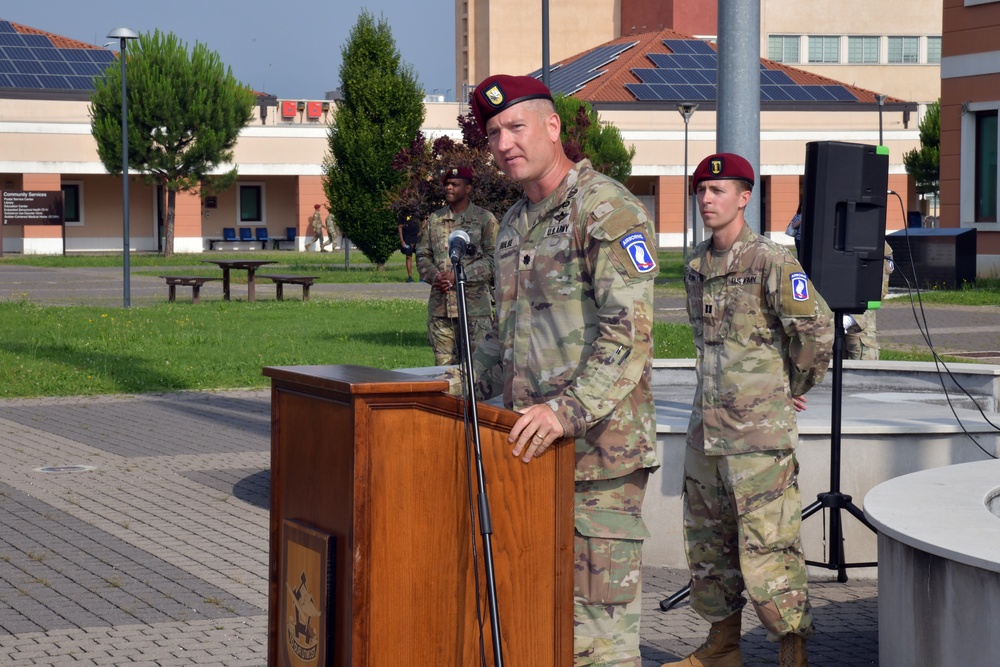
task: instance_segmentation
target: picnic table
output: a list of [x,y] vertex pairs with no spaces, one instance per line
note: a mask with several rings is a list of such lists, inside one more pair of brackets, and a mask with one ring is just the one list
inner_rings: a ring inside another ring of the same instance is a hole
[[272,280],[276,286],[276,299],[279,301],[283,300],[283,288],[284,284],[294,284],[301,285],[303,289],[303,301],[309,301],[309,296],[310,288],[318,276],[307,276],[295,274],[260,274],[258,277]]
[[248,301],[252,303],[255,299],[255,272],[261,266],[276,263],[272,260],[217,259],[213,260],[200,260],[205,263],[212,263],[218,265],[223,271],[223,284],[224,300],[230,300],[230,270],[246,270],[248,274]]
[[164,278],[168,287],[168,302],[174,302],[176,298],[176,287],[181,286],[192,287],[192,300],[194,304],[198,304],[200,299],[200,290],[202,286],[208,282],[219,280],[219,278],[212,277],[192,276],[164,275],[160,278]]

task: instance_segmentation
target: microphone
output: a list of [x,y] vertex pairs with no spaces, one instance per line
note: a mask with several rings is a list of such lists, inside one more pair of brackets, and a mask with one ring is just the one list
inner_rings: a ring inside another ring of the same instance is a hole
[[450,259],[453,264],[459,263],[462,258],[469,250],[471,246],[471,240],[468,234],[462,230],[455,230],[449,235],[448,240],[449,246],[448,250]]

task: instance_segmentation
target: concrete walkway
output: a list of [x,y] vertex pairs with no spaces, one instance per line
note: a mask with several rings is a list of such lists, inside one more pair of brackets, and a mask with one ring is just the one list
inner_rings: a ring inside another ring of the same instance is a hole
[[[270,395],[265,391],[226,391],[134,396],[0,400],[0,665],[264,665],[266,660]],[[810,583],[819,634],[810,643],[810,665],[848,667],[878,664],[877,584],[873,580],[855,579],[840,584],[825,577]],[[44,304],[122,305],[122,284],[120,270],[17,267],[0,263],[0,299],[21,299]],[[643,636],[644,667],[651,667],[691,652],[704,637],[708,626],[684,603],[665,613],[658,602],[686,584],[686,570],[649,567],[645,573]],[[932,337],[940,352],[995,352],[1000,346],[1000,308],[925,307]],[[319,298],[426,298],[427,285],[411,284],[316,285],[313,293]],[[922,342],[908,303],[899,300],[888,303],[879,321],[884,344],[904,347]],[[744,613],[743,642],[746,665],[774,665],[777,655],[751,610]],[[135,275],[130,283],[133,305],[165,301],[167,291],[160,278]],[[680,298],[657,299],[657,319],[686,322]],[[260,281],[258,299],[273,299],[273,287]],[[208,285],[202,298],[221,298],[221,285]]]
[[[170,665],[262,666],[266,660],[270,409],[268,391],[231,391],[109,397],[0,400],[0,664],[7,666]],[[848,667],[877,664],[877,588],[874,580],[852,580],[848,582],[813,581],[812,591],[819,634],[810,644],[813,666]],[[659,601],[686,584],[686,570],[647,567],[644,595],[643,650],[645,667],[684,655],[702,642],[707,627],[685,603],[666,613],[659,610]],[[775,665],[776,646],[767,642],[754,614],[747,610],[743,625],[746,665]]]

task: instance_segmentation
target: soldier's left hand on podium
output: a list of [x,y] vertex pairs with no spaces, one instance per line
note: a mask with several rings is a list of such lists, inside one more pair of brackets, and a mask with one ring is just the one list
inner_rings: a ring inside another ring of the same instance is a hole
[[526,464],[533,458],[540,456],[552,443],[564,436],[563,427],[552,408],[545,404],[536,404],[521,410],[522,415],[512,428],[508,437],[509,442],[516,443],[512,451],[513,456],[521,456],[524,451],[522,459]]

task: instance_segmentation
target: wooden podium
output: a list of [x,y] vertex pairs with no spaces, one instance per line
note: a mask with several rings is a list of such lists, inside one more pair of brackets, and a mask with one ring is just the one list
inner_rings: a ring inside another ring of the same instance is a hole
[[[482,539],[468,502],[476,496],[475,464],[468,460],[461,400],[446,394],[447,382],[403,373],[352,366],[265,367],[264,374],[272,379],[272,416],[268,666],[397,667],[401,665],[475,666],[480,664],[480,631],[488,665],[493,665]],[[571,666],[573,650],[573,445],[567,440],[527,465],[511,455],[507,435],[518,414],[503,409],[477,404],[485,481],[492,511],[494,561],[504,663],[513,667],[534,665]],[[482,629],[477,620],[473,548],[478,552]]]

